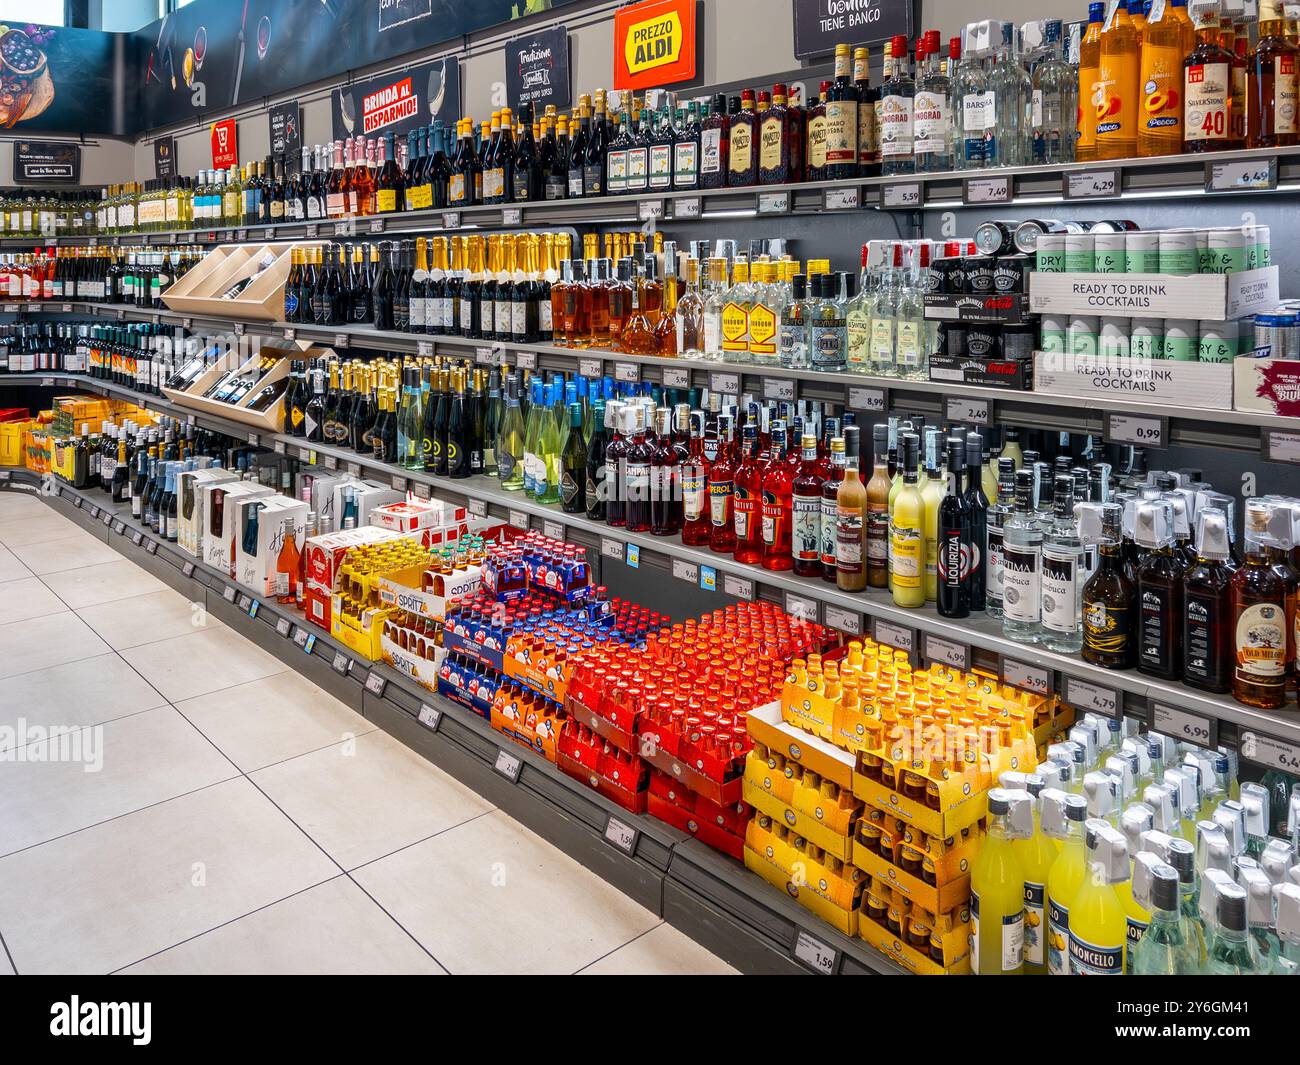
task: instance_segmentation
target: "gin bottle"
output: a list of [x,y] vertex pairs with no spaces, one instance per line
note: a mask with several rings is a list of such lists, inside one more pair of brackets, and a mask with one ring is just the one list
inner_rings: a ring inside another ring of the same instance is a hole
[[1032,473],[1022,468],[1015,473],[1015,502],[1013,511],[1003,528],[1003,635],[1018,642],[1039,643],[1043,636],[1041,617],[1041,554],[1044,530],[1031,509],[1032,489]]
[[1003,617],[1003,540],[1005,523],[1012,512],[1015,492],[1014,473],[1014,462],[1009,458],[999,458],[998,463],[997,487],[994,502],[987,507],[987,524],[983,544],[986,581],[986,611],[991,618]]

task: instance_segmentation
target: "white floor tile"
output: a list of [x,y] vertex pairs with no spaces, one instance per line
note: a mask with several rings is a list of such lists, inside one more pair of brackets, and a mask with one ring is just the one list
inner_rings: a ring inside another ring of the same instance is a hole
[[5,582],[0,592],[0,601],[4,603],[2,618],[8,623],[67,611],[67,606],[36,576]]
[[15,557],[13,553],[8,548],[0,547],[0,582],[9,582],[23,578],[28,578],[33,575],[30,569]]
[[168,589],[163,582],[134,563],[114,553],[114,559],[93,565],[47,574],[41,579],[74,610]]
[[66,535],[12,548],[13,554],[34,573],[39,575],[81,568],[118,560],[123,557],[105,542],[84,531],[76,530]]
[[25,973],[103,973],[125,966],[337,875],[338,869],[248,781],[240,777],[0,859],[0,928],[18,969]]
[[[38,670],[6,679],[0,686],[0,726],[13,727],[20,721],[32,724],[72,727],[96,724],[160,706],[167,702],[127,663],[104,647],[104,654]],[[0,738],[0,751],[9,746]]]
[[580,975],[738,975],[736,970],[669,924],[663,922],[645,934],[581,970]]
[[452,973],[506,973],[561,974],[575,972],[658,924],[658,917],[501,812],[496,811],[355,871],[354,878]]
[[188,634],[123,650],[121,655],[172,703],[181,701],[284,671],[287,667],[276,658],[227,627],[207,627]]
[[7,491],[0,493],[0,520],[8,521],[31,515],[55,513],[48,505],[35,495],[21,492]]
[[245,773],[340,742],[346,734],[361,735],[375,730],[373,724],[299,674],[289,671],[176,704],[178,709]]
[[7,954],[0,948],[0,975],[15,975],[14,970],[9,961]]
[[274,765],[249,776],[314,840],[345,869],[351,869],[464,822],[493,808],[481,797],[384,732],[374,730],[364,736]]
[[0,677],[7,677],[102,654],[108,650],[107,645],[80,619],[69,611],[0,625]]
[[30,743],[20,749],[15,760],[0,761],[0,855],[11,853],[236,776],[238,770],[171,706],[164,707],[87,728],[47,741]]
[[74,522],[42,504],[42,509],[38,512],[16,517],[5,517],[0,520],[0,543],[10,547],[25,545],[72,535],[84,531]]
[[165,587],[160,590],[81,608],[77,612],[112,648],[122,649],[186,634],[208,627],[218,627],[222,624],[205,609],[202,603],[194,602],[174,590]]
[[402,974],[440,975],[445,972],[383,910],[347,877],[342,875],[124,969],[125,974],[174,975],[206,974],[345,975]]

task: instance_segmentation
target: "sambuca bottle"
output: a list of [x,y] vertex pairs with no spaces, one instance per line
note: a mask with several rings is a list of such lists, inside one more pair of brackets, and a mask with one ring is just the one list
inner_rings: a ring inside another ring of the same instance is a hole
[[1089,868],[1070,907],[1069,946],[1069,969],[1071,975],[1123,975],[1127,936],[1127,922],[1124,908],[1115,885],[1129,881],[1128,848],[1121,833],[1104,821],[1093,817],[1085,824]]
[[971,951],[974,972],[979,975],[1005,975],[1023,973],[1025,918],[1023,869],[1013,847],[1013,840],[1029,838],[1033,834],[1032,799],[1027,791],[993,788],[988,791],[988,828],[986,838],[975,861],[971,875]]

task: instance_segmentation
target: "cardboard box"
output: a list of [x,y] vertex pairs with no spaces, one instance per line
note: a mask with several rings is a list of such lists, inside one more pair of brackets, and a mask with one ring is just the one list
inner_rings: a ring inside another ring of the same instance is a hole
[[327,629],[331,627],[332,600],[338,568],[352,548],[360,545],[398,538],[399,534],[369,526],[356,529],[320,534],[307,538],[305,546],[305,588],[304,609],[309,620]]
[[[834,744],[782,720],[782,703],[773,702],[751,710],[747,716],[748,732],[755,743],[760,743],[786,760],[833,781],[843,789],[851,790],[853,783],[853,756]],[[826,704],[825,712],[829,726],[830,704],[825,700],[820,701]]]
[[413,497],[400,501],[390,502],[375,508],[370,517],[370,522],[378,527],[408,534],[426,528],[458,524],[466,520],[466,508],[435,499],[423,500]]
[[[277,581],[277,566],[280,553],[290,529],[301,551],[306,535],[307,508],[305,503],[279,495],[266,499],[255,499],[242,503],[239,508],[241,521],[236,546],[236,580],[259,597],[270,597],[289,594],[289,587],[280,587]],[[251,520],[253,511],[260,506],[257,515],[257,537],[256,552],[249,554],[244,549],[246,523]]]
[[926,293],[924,299],[926,319],[942,321],[963,321],[981,323],[1019,324],[1024,321],[1028,310],[1028,297],[1019,293],[986,295],[936,293]]
[[1104,356],[1072,355],[1067,352],[1039,352],[1034,353],[1034,391],[1083,398],[1118,398],[1158,408],[1152,414],[1168,414],[1170,407],[1196,407],[1210,409],[1231,409],[1233,402],[1233,366],[1228,363],[1210,363]]
[[481,583],[481,569],[477,565],[464,570],[458,570],[450,574],[429,574],[427,580],[430,585],[430,590],[403,585],[387,577],[381,577],[379,584],[379,594],[381,601],[420,616],[438,620],[444,617],[447,604],[454,599],[471,595],[478,591]]
[[381,633],[380,647],[382,660],[393,666],[397,670],[432,692],[437,692],[437,682],[438,670],[446,653],[442,647],[435,647],[433,660],[422,657],[402,648],[398,642]]
[[[204,563],[231,577],[235,576],[236,560],[236,540],[239,529],[237,507],[241,500],[271,496],[276,494],[271,487],[252,481],[241,480],[236,482],[222,482],[202,485],[201,490],[206,497],[204,505],[207,516],[209,534],[204,539]],[[214,523],[214,513],[218,506],[221,511],[219,523]]]
[[208,509],[209,493],[203,491],[204,486],[223,484],[238,480],[238,475],[234,472],[218,466],[204,469],[183,471],[179,474],[178,535],[178,547],[196,559],[204,559],[204,541],[208,534]]
[[[745,779],[742,794],[743,801],[816,846],[844,862],[851,862],[853,852],[852,821],[847,832],[841,833],[812,815],[780,802],[768,792]],[[843,796],[852,801],[852,793],[842,792]]]
[[805,841],[794,832],[779,833],[769,816],[755,816],[748,822],[745,832],[744,861],[747,868],[785,893],[832,926],[847,935],[857,935],[862,891],[866,881],[865,874],[850,864],[841,864],[839,871],[813,858]]
[[331,513],[335,521],[334,527],[338,527],[343,513],[347,489],[352,488],[357,506],[357,517],[356,526],[375,525],[385,526],[371,520],[372,512],[382,506],[391,504],[403,498],[403,493],[393,490],[390,486],[377,484],[351,477],[345,477],[337,480],[333,487],[331,505]]
[[970,929],[969,909],[965,908],[952,917],[951,928],[942,935],[945,963],[941,964],[904,941],[889,930],[863,914],[858,924],[857,935],[911,972],[920,975],[970,975],[969,939]]
[[986,359],[970,356],[962,356],[934,353],[929,359],[929,378],[934,382],[957,383],[1022,392],[1032,387],[1032,365],[1023,359]]
[[1255,411],[1300,419],[1300,361],[1273,358],[1261,359],[1238,357],[1233,364],[1234,387],[1233,396],[1235,409]]
[[1275,308],[1279,302],[1278,267],[1272,266],[1252,270],[1222,274],[1171,275],[1155,274],[1106,274],[1033,271],[1029,276],[1030,309],[1033,313],[1076,314],[1224,321]]

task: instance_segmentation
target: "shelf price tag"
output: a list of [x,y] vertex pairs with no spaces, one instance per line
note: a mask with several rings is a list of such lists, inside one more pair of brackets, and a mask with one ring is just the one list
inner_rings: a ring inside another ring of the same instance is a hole
[[334,333],[333,346],[338,349],[346,349],[349,344],[349,338],[348,334],[340,333]]
[[327,454],[323,456],[323,463],[326,468],[331,471],[336,471],[338,467],[338,460],[336,456]]
[[662,219],[665,215],[665,209],[664,200],[639,200],[638,205],[638,218],[642,221],[646,221]]
[[990,177],[967,178],[963,179],[963,190],[962,197],[964,205],[979,205],[1005,203],[1011,202],[1013,193],[1013,184],[1010,174]]
[[369,232],[373,234],[382,233],[385,227],[385,220],[382,218],[372,218],[369,223]]
[[699,219],[702,215],[702,201],[700,197],[685,197],[674,201],[673,208],[673,220]]
[[386,687],[387,682],[385,678],[379,674],[376,670],[372,670],[368,675],[364,686],[366,691],[378,698],[382,698]]
[[391,480],[391,484],[394,491],[406,493],[408,484],[406,477],[394,475]]
[[461,213],[457,211],[450,211],[442,213],[442,227],[445,229],[459,229],[461,226]]
[[1005,682],[1023,690],[1042,695],[1051,694],[1054,689],[1052,669],[1003,657],[1002,662],[1002,677]]
[[496,361],[494,357],[494,350],[489,347],[479,347],[475,349],[475,360],[477,364],[484,365],[493,365]]
[[922,189],[920,184],[915,182],[897,182],[882,185],[881,202],[882,207],[895,209],[918,208],[922,203]]
[[123,522],[118,521],[114,521],[112,528],[115,533],[119,535],[125,535],[125,526]]
[[794,401],[796,397],[796,382],[791,379],[768,377],[763,379],[763,391],[765,399],[777,401]]
[[292,624],[289,618],[285,617],[281,617],[277,622],[276,627],[277,634],[283,638],[287,638],[290,634],[292,628]]
[[672,367],[663,369],[662,382],[665,388],[690,388],[690,370]]
[[234,603],[238,594],[236,588],[231,585],[227,585],[223,590],[223,599],[229,603]]
[[282,455],[286,453],[286,446],[285,441],[277,440],[272,443],[272,449],[274,453]]
[[523,531],[527,531],[530,527],[529,523],[530,515],[526,512],[511,509],[509,512],[509,521],[510,525]]
[[442,714],[439,710],[427,704],[421,704],[417,719],[421,725],[433,732],[437,732],[439,727]]
[[743,601],[753,601],[755,592],[753,580],[736,574],[724,573],[723,578],[723,593]]
[[248,444],[255,447],[259,445],[259,435],[255,432],[250,432],[247,437]]
[[1164,416],[1143,416],[1106,412],[1104,423],[1104,440],[1108,443],[1127,444],[1160,449],[1165,447],[1168,435],[1168,418]]
[[830,188],[825,190],[823,204],[824,210],[829,211],[850,210],[859,208],[861,204],[860,188],[856,186],[841,188]]
[[1259,765],[1280,770],[1291,775],[1300,775],[1300,749],[1295,744],[1249,731],[1241,733],[1239,740],[1239,749],[1242,757]]
[[793,952],[794,958],[816,973],[823,975],[832,975],[836,972],[837,952],[803,930],[798,930]]
[[790,213],[792,200],[788,191],[759,193],[757,197],[757,214],[762,215],[778,215]]
[[887,391],[882,388],[873,388],[857,386],[849,387],[848,398],[848,406],[852,409],[865,412],[883,413],[887,412],[888,400]]
[[1118,690],[1087,682],[1074,677],[1066,677],[1065,700],[1078,711],[1094,712],[1111,717],[1119,716],[1123,706],[1122,697]]
[[422,357],[431,357],[434,352],[434,345],[432,341],[422,340],[417,342],[417,354]]
[[620,362],[615,364],[615,379],[620,382],[631,383],[635,383],[639,381],[640,377],[640,367],[635,363]]
[[674,578],[693,584],[698,583],[699,573],[699,564],[682,559],[674,558],[672,562],[672,574]]
[[286,342],[292,342],[296,340],[296,328],[285,328],[283,331],[283,337]]
[[547,519],[543,521],[543,534],[548,538],[562,541],[565,537],[565,528],[562,522]]
[[[79,496],[74,496],[72,500],[74,507],[78,509],[81,509],[83,505],[83,499]],[[68,494],[65,490],[60,493],[62,495]]]
[[615,540],[610,538],[601,537],[601,556],[618,561],[623,561],[625,556],[625,544],[621,541]]
[[238,606],[241,611],[246,611],[250,609],[252,600],[249,596],[241,594],[238,598]]
[[1119,168],[1107,168],[1105,169],[1092,169],[1067,173],[1063,175],[1062,195],[1067,200],[1074,200],[1113,197],[1120,194],[1122,185]]
[[522,225],[523,219],[523,209],[518,207],[512,208],[504,208],[502,211],[502,227],[512,227]]
[[879,643],[910,653],[916,651],[916,630],[907,626],[882,618],[874,618],[873,623],[873,638]]
[[817,600],[787,592],[785,596],[785,611],[793,617],[814,623],[818,622],[819,606]]
[[305,648],[310,634],[307,629],[300,626],[294,628],[293,637],[293,642],[301,648]]
[[1204,748],[1214,748],[1217,744],[1217,720],[1159,703],[1152,703],[1151,729],[1169,735],[1174,738],[1187,741]]
[[343,651],[337,651],[334,656],[331,664],[335,672],[343,676],[348,675],[352,665],[352,661]]
[[132,543],[138,547],[142,545],[143,541],[143,537],[141,532],[137,531],[132,534]]
[[158,550],[158,541],[150,540],[146,545],[146,552],[151,555],[156,555]]
[[1266,160],[1230,161],[1218,162],[1206,160],[1206,192],[1272,191],[1277,188],[1277,160],[1275,156]]
[[535,369],[537,364],[537,356],[535,352],[519,351],[515,353],[516,366],[520,369]]
[[612,816],[608,819],[603,838],[610,844],[630,857],[634,855],[640,831]]
[[513,783],[518,783],[523,761],[517,756],[503,749],[499,749],[494,766],[495,771],[508,779]]
[[182,568],[183,575],[188,578],[192,577],[195,571],[195,564],[192,562],[186,562]]
[[1266,461],[1300,464],[1300,432],[1293,432],[1268,429],[1264,429],[1261,434],[1261,451]]
[[740,391],[740,379],[738,374],[732,373],[715,373],[710,373],[710,391],[719,395],[738,396]]
[[471,498],[467,500],[467,509],[472,516],[481,518],[487,516],[487,502],[479,498]]
[[945,401],[945,414],[948,421],[966,424],[989,425],[991,420],[991,402],[986,399],[975,399],[962,396],[948,396]]
[[863,618],[860,613],[830,604],[826,604],[824,612],[825,625],[853,636],[861,636],[863,629]]
[[354,478],[359,478],[361,475],[361,464],[354,462],[347,462],[346,467],[347,473]]
[[603,364],[600,359],[584,358],[579,360],[579,371],[580,375],[588,378],[598,378],[602,376],[603,368]]
[[411,489],[417,498],[424,500],[428,500],[431,496],[431,487],[426,483],[419,481],[412,481]]
[[927,633],[924,638],[923,654],[926,659],[966,671],[970,669],[970,650],[969,646],[935,636]]

